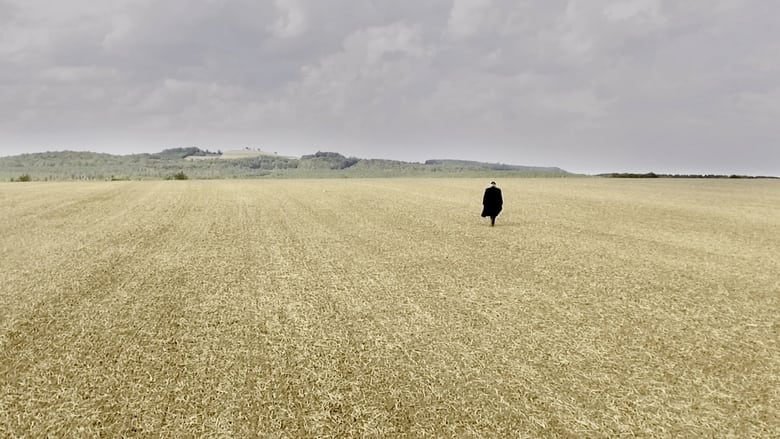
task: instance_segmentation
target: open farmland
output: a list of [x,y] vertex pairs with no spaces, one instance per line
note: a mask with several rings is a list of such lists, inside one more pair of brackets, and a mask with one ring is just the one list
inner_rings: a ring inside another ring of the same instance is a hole
[[0,436],[327,437],[564,437],[664,436],[777,437],[780,431],[780,187],[777,181],[691,180],[500,179],[506,205],[493,229],[479,215],[484,179],[351,179],[347,180],[0,183]]

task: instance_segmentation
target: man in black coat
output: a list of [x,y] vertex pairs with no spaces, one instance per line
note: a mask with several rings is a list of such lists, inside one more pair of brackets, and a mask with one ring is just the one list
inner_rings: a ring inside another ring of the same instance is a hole
[[481,216],[483,217],[490,217],[491,221],[491,226],[495,226],[495,220],[501,211],[503,203],[502,194],[501,190],[497,187],[495,182],[490,182],[491,186],[486,189],[483,196],[483,210]]

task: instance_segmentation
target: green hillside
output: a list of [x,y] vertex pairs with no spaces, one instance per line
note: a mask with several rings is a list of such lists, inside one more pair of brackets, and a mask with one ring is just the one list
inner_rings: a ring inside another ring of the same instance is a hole
[[535,167],[453,160],[429,160],[423,163],[347,157],[335,152],[319,152],[298,158],[266,154],[253,154],[225,157],[220,153],[194,148],[175,148],[152,154],[115,155],[102,153],[66,151],[25,154],[0,158],[0,181],[28,181],[158,179],[182,178],[201,179],[244,178],[382,177],[454,176],[475,177],[527,176],[556,177],[573,175],[559,168],[549,167]]

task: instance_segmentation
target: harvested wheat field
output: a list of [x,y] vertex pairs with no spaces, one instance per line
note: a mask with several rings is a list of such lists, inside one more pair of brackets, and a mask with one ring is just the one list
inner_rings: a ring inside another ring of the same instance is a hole
[[508,179],[500,182],[506,205],[494,228],[479,216],[483,179],[420,179],[201,181],[0,184],[0,436],[5,437],[642,437],[779,437],[780,421],[780,182],[763,180],[613,180],[583,179]]

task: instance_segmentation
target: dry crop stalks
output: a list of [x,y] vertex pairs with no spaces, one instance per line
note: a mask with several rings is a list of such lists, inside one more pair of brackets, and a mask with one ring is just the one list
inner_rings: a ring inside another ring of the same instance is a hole
[[648,181],[515,179],[502,182],[507,204],[494,229],[478,217],[483,181],[467,179],[134,182],[0,185],[0,422],[0,436],[221,436],[316,437],[717,436],[772,437],[778,435],[780,356],[778,347],[780,187],[773,181]]

